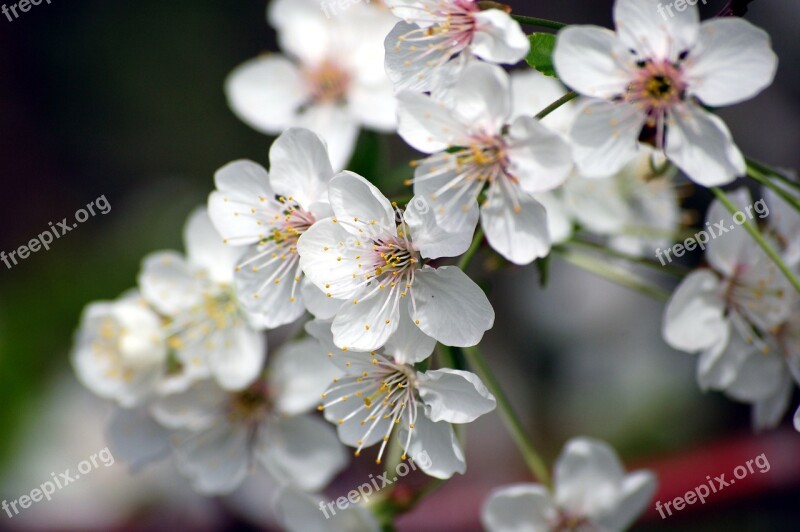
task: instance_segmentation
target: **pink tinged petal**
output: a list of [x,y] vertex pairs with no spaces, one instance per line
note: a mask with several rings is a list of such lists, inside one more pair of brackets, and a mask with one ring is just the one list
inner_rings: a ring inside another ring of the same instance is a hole
[[557,461],[554,470],[555,498],[559,507],[574,515],[593,517],[616,501],[624,476],[623,466],[612,448],[603,442],[587,438],[575,438],[569,442]]
[[[546,210],[540,203],[531,197],[522,194],[517,197],[516,202],[502,192],[490,193],[490,198],[481,209],[482,224],[489,244],[504,257],[515,264],[524,265],[547,255],[551,248],[550,236]],[[498,188],[502,185],[495,184],[494,187]]]
[[[417,201],[424,201],[434,214],[437,226],[449,233],[472,236],[477,225],[479,214],[477,199],[484,186],[482,181],[470,177],[475,170],[474,168],[458,168],[455,156],[442,153],[423,160],[415,169],[414,186]],[[429,253],[433,255],[437,254],[435,246],[427,246],[423,254],[427,258]],[[437,230],[428,231],[435,234]]]
[[446,266],[435,269],[427,267],[417,271],[413,291],[413,304],[409,301],[412,318],[422,331],[445,345],[464,347],[477,345],[485,332],[493,326],[495,313],[484,292],[463,272],[458,267]]
[[553,56],[554,65],[560,79],[569,87],[583,95],[607,99],[624,94],[634,74],[633,71],[635,67],[631,54],[619,41],[614,33],[609,30],[593,26],[576,26],[565,27],[559,32]]
[[561,136],[530,117],[519,117],[513,122],[507,136],[508,146],[509,173],[519,180],[520,188],[531,195],[551,190],[563,184],[569,175],[573,167],[570,147]]
[[688,275],[674,292],[665,310],[662,333],[665,340],[672,348],[688,352],[696,352],[710,348],[727,339],[728,324],[725,318],[725,303],[722,297],[720,281],[714,273],[708,270],[699,270]]
[[392,290],[387,286],[368,299],[362,300],[355,299],[351,302],[344,304],[338,312],[333,322],[332,329],[335,344],[339,347],[367,352],[375,350],[383,346],[389,338],[398,328],[400,316],[399,303],[401,299],[396,290]]
[[293,322],[304,314],[305,308],[300,287],[303,278],[295,255],[287,250],[278,248],[268,241],[266,246],[252,246],[242,257],[234,275],[236,290],[239,302],[246,311],[255,315],[254,319],[261,328],[272,329]]
[[227,390],[242,390],[256,380],[261,372],[266,358],[266,335],[251,329],[242,322],[234,326],[219,332],[211,349],[207,354],[207,362],[210,370],[221,387]]
[[619,37],[626,47],[637,52],[640,58],[657,60],[666,59],[675,62],[682,52],[691,48],[697,40],[700,26],[698,9],[690,2],[688,8],[684,3],[682,11],[673,4],[662,4],[661,0],[617,0],[614,7],[614,17]]
[[497,9],[489,9],[477,12],[474,16],[476,23],[476,30],[470,48],[473,53],[482,59],[493,63],[514,64],[524,59],[530,48],[530,42],[518,23],[506,13]]
[[482,522],[485,529],[489,532],[503,532],[514,531],[543,532],[551,529],[552,525],[558,521],[559,511],[555,505],[549,492],[545,487],[537,484],[517,484],[497,489],[491,493],[482,510]]
[[397,128],[397,103],[392,86],[387,81],[368,84],[359,84],[353,87],[349,95],[350,108],[359,122],[367,127],[388,133],[394,133]]
[[298,416],[286,418],[263,424],[257,438],[255,453],[258,460],[278,479],[306,491],[314,491],[324,488],[338,472],[347,465],[347,456],[332,427],[320,419],[309,416]]
[[270,150],[270,182],[276,194],[292,198],[305,209],[316,203],[327,200],[327,187],[334,174],[324,141],[316,134],[309,130],[297,128],[287,130],[276,139]]
[[240,160],[229,163],[215,173],[216,190],[210,194],[208,205],[208,213],[216,229],[224,239],[228,240],[231,245],[248,245],[259,241],[263,234],[264,228],[257,216],[252,215],[252,209],[262,211],[266,205],[273,206],[275,194],[270,186],[268,173],[260,164],[247,160]]
[[470,131],[475,131],[485,135],[496,135],[500,133],[507,120],[511,115],[512,107],[510,84],[509,77],[501,67],[475,61],[467,65],[455,81],[455,85],[446,93],[455,106],[454,110],[460,123],[466,125]]
[[625,103],[616,103],[593,100],[584,105],[574,123],[571,132],[573,155],[582,174],[587,177],[605,177],[615,174],[636,157],[640,148],[638,140],[646,119],[645,113],[635,106]]
[[318,221],[299,238],[297,246],[300,257],[300,267],[310,281],[328,297],[336,299],[348,299],[354,297],[361,289],[363,270],[358,268],[361,255],[366,255],[371,249],[371,243],[365,239],[360,240],[345,229],[338,221],[329,218]]
[[327,355],[320,342],[313,338],[305,338],[285,345],[279,352],[271,356],[268,375],[269,391],[277,410],[286,415],[298,415],[311,410],[319,404],[320,396],[330,384],[332,379],[341,375],[340,371],[332,364],[327,361]]
[[149,254],[143,262],[138,278],[138,285],[144,298],[161,313],[168,316],[172,316],[201,302],[202,298],[202,283],[196,278],[194,269],[189,265],[181,254],[171,251],[164,251]]
[[622,482],[618,498],[612,506],[602,512],[593,521],[606,530],[627,530],[646,509],[650,503],[656,490],[657,482],[655,475],[649,471],[636,471],[626,476]]
[[464,221],[454,230],[448,230],[441,224],[437,223],[437,217],[432,206],[421,196],[415,196],[409,203],[404,212],[404,219],[410,230],[413,244],[423,257],[431,259],[458,256],[466,252],[470,245],[478,219],[478,211],[477,202],[473,199],[469,200],[470,209],[466,210],[457,207],[453,209],[458,217]]
[[335,171],[343,169],[349,161],[355,148],[360,127],[349,106],[334,104],[320,104],[310,106],[300,114],[292,125],[308,129],[316,133],[326,141],[331,164]]
[[203,270],[205,275],[217,284],[228,284],[232,282],[235,268],[238,259],[242,253],[242,249],[227,245],[223,238],[213,225],[206,208],[202,207],[195,210],[190,216],[184,228],[184,244],[188,261],[193,266]]
[[677,107],[669,114],[667,127],[666,156],[695,182],[706,187],[718,186],[730,183],[746,172],[744,157],[733,142],[730,132],[722,120],[693,104],[685,104]]
[[444,103],[435,100],[429,96],[413,92],[405,91],[398,94],[398,134],[410,145],[414,148],[425,153],[433,153],[444,150],[451,146],[464,146],[469,144],[470,140],[469,125],[462,122],[452,109]]
[[464,371],[443,368],[418,374],[417,382],[420,395],[426,406],[426,415],[434,422],[445,421],[449,423],[469,423],[496,408],[496,400],[477,375]]
[[[742,264],[755,263],[753,255],[753,241],[749,234],[744,230],[735,229],[732,215],[724,205],[718,200],[714,200],[711,205],[706,215],[707,227],[704,229],[707,233],[711,231],[720,238],[711,239],[706,246],[706,260],[716,271],[727,277],[733,277]],[[747,207],[753,204],[748,188],[743,187],[726,194],[738,210],[744,213]],[[728,232],[722,233],[723,229],[717,226],[720,222]]]
[[287,59],[278,55],[268,55],[251,60],[237,67],[228,77],[225,83],[225,90],[230,107],[240,119],[258,131],[268,134],[276,134],[294,123],[297,110],[312,96],[299,70]]
[[366,238],[379,235],[391,235],[396,236],[396,215],[391,203],[378,188],[359,175],[345,170],[333,178],[329,187],[329,196],[331,205],[338,222],[347,228],[354,234]]
[[385,344],[383,351],[386,355],[391,356],[397,363],[413,365],[426,359],[430,356],[434,349],[436,344],[436,340],[425,334],[414,324],[408,312],[407,306],[401,304],[399,323],[398,328]]
[[780,384],[769,397],[755,403],[752,408],[752,424],[755,431],[761,431],[776,428],[780,423],[782,419],[789,407],[793,394],[793,382],[791,378],[784,373]]
[[325,293],[305,277],[304,277],[300,287],[303,302],[306,308],[316,319],[331,320],[342,305],[342,301],[337,299],[327,297]]
[[706,105],[715,107],[736,104],[754,97],[772,83],[778,66],[778,59],[771,47],[771,40],[767,33],[744,19],[732,17],[708,20],[701,25],[699,40],[684,63],[685,74],[689,92],[697,97]]
[[205,495],[218,495],[230,493],[238,487],[247,475],[250,463],[248,448],[249,431],[244,427],[221,422],[204,431],[193,433],[184,433],[175,438],[176,443],[174,450],[179,471],[191,479],[194,489]]
[[[418,415],[415,421],[409,446],[405,449],[407,454],[416,466],[430,476],[441,479],[447,479],[456,473],[463,474],[466,470],[466,463],[463,451],[452,427],[449,423],[443,421],[436,423],[430,420],[424,415]],[[402,424],[399,434],[399,441],[403,442],[407,441],[408,428]]]

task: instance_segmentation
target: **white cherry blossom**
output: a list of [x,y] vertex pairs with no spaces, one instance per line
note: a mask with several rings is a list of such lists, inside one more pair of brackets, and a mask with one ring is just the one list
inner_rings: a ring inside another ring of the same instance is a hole
[[494,312],[485,294],[468,276],[455,266],[430,267],[422,259],[459,255],[468,249],[471,235],[447,233],[436,225],[433,214],[424,201],[412,200],[404,212],[394,208],[378,189],[362,177],[350,172],[342,172],[331,181],[329,189],[330,201],[335,217],[318,221],[299,238],[298,247],[301,267],[310,280],[329,297],[343,301],[333,320],[333,332],[337,346],[368,352],[381,347],[408,316],[423,333],[447,345],[464,346],[476,345],[494,322]]
[[483,507],[482,520],[485,528],[490,532],[511,532],[524,530],[534,532],[556,532],[564,530],[601,530],[605,532],[620,532],[628,528],[646,508],[655,492],[656,480],[651,472],[643,470],[627,474],[612,448],[603,442],[586,438],[575,438],[568,443],[555,465],[554,492],[539,484],[517,484],[495,490]]
[[[560,135],[529,116],[519,116],[509,125],[513,110],[509,78],[501,68],[477,62],[466,67],[450,88],[436,91],[430,96],[408,91],[399,94],[399,134],[413,147],[423,152],[433,154],[416,165],[413,190],[432,205],[438,223],[449,232],[472,234],[480,216],[488,241],[501,254],[515,264],[526,264],[548,253],[551,245],[545,208],[532,195],[555,189],[565,181],[573,167],[569,147]],[[479,209],[477,200],[485,188],[486,197]]]
[[270,329],[295,321],[307,308],[323,319],[332,317],[336,309],[319,290],[304,277],[299,265],[297,242],[300,236],[318,220],[332,215],[328,201],[328,183],[334,174],[324,143],[316,134],[304,129],[289,129],[276,140],[270,151],[270,173],[255,162],[242,160],[228,164],[217,172],[215,177],[216,189],[209,197],[208,212],[214,224],[229,246],[249,246],[237,264],[234,277],[241,304],[250,311],[259,314],[261,323]]
[[262,369],[266,354],[266,337],[256,329],[260,329],[259,316],[247,313],[239,304],[233,286],[234,269],[241,251],[226,245],[213,226],[205,208],[198,208],[189,218],[184,230],[185,256],[175,251],[163,251],[150,254],[143,262],[139,278],[139,285],[143,298],[168,320],[164,331],[169,347],[173,349],[188,380],[212,376],[226,389],[241,389],[253,382]]
[[694,181],[706,187],[730,183],[745,172],[744,158],[733,142],[730,133],[722,120],[705,110],[703,106],[720,107],[735,104],[752,98],[772,83],[777,66],[777,58],[772,50],[768,34],[745,20],[736,17],[716,18],[700,24],[697,6],[692,5],[668,18],[659,14],[660,0],[617,0],[613,9],[617,32],[594,26],[569,26],[559,32],[554,55],[554,66],[563,82],[579,93],[593,99],[585,104],[572,129],[573,149],[577,163],[585,175],[595,177],[613,174],[636,155],[643,132],[653,138],[653,144]]
[[405,20],[397,24],[385,39],[386,69],[397,90],[410,90],[422,92],[430,90],[437,84],[439,71],[455,58],[461,60],[474,56],[491,63],[500,64],[513,64],[522,60],[529,51],[530,43],[518,24],[506,13],[497,9],[482,10],[478,2],[473,0],[386,0],[387,4],[397,16]]
[[387,10],[374,5],[360,4],[350,6],[344,15],[327,18],[320,3],[326,0],[274,0],[269,7],[269,20],[277,30],[279,42],[288,57],[276,54],[263,55],[238,66],[226,80],[225,89],[229,104],[238,117],[252,127],[266,134],[278,134],[288,127],[305,127],[320,135],[328,144],[334,169],[342,170],[351,157],[361,126],[389,133],[395,130],[395,104],[391,83],[383,68],[382,41],[397,20]]
[[316,321],[307,324],[307,331],[320,341],[330,360],[344,372],[322,395],[323,403],[320,408],[330,422],[337,424],[339,436],[343,443],[356,448],[355,455],[359,456],[363,450],[380,442],[377,460],[379,465],[389,441],[396,428],[404,451],[403,460],[410,456],[423,471],[437,478],[449,478],[455,473],[464,473],[466,469],[464,454],[451,425],[469,423],[496,408],[495,398],[474,373],[446,368],[419,372],[412,365],[430,355],[434,345],[421,346],[413,327],[400,328],[382,350],[368,353],[339,349],[333,342],[330,324]]

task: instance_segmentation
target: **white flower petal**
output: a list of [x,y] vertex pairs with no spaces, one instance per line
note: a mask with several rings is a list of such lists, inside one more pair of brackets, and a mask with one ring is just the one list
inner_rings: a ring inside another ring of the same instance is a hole
[[392,86],[388,81],[368,85],[360,84],[353,87],[349,95],[349,101],[351,110],[361,123],[368,127],[385,132],[394,132],[397,127],[397,103]]
[[245,426],[236,426],[225,422],[216,424],[207,430],[195,433],[182,433],[173,438],[175,442],[175,455],[180,472],[191,479],[194,489],[205,495],[219,495],[232,492],[242,483],[249,470],[249,456],[248,449],[250,437],[249,432]]
[[549,532],[553,523],[558,522],[559,512],[546,488],[537,484],[516,484],[493,490],[484,505],[482,511],[482,523],[488,532]]
[[[732,214],[728,210],[720,201],[715,199],[710,206],[706,215],[707,231],[714,231],[719,238],[710,239],[706,247],[706,260],[717,271],[725,276],[730,278],[735,276],[741,264],[746,263],[756,263],[752,260],[753,244],[752,237],[743,229],[736,228],[733,224]],[[739,211],[746,212],[746,207],[753,203],[747,187],[743,187],[725,194]],[[718,226],[721,222],[726,232]]]
[[278,55],[269,55],[253,59],[239,66],[230,74],[225,82],[225,90],[230,107],[239,118],[253,128],[268,134],[277,134],[283,129],[293,124],[297,110],[306,101],[311,98],[310,92],[303,80],[300,71],[287,59]]
[[300,114],[292,125],[308,129],[316,133],[326,141],[331,164],[335,172],[346,167],[356,146],[359,129],[359,125],[349,106],[333,104],[312,104]]
[[325,293],[305,277],[301,283],[301,293],[303,302],[307,310],[316,318],[324,320],[328,320],[333,318],[342,305],[342,300],[327,297]]
[[398,134],[412,147],[424,153],[432,153],[444,150],[451,146],[464,146],[469,144],[469,125],[461,122],[460,117],[447,105],[423,94],[408,91],[404,91],[397,94],[398,104]]
[[631,79],[634,66],[629,52],[620,42],[612,31],[594,26],[572,25],[561,30],[558,34],[553,56],[553,63],[561,81],[581,94],[599,98],[611,98],[625,93]]
[[766,398],[755,403],[752,409],[752,422],[754,430],[761,431],[775,428],[779,425],[789,406],[793,395],[793,380],[784,372],[780,384],[771,395]]
[[309,411],[319,404],[320,396],[330,384],[333,378],[341,375],[341,371],[328,361],[326,350],[315,338],[306,338],[286,344],[279,352],[271,356],[268,372],[269,389],[277,410],[286,415],[296,415]]
[[210,279],[219,284],[228,284],[232,282],[235,265],[243,250],[226,245],[223,238],[213,225],[205,207],[201,207],[195,210],[190,216],[184,228],[184,244],[188,261],[193,266],[201,268]]
[[649,504],[656,490],[657,484],[655,476],[650,471],[636,471],[626,476],[622,482],[621,491],[614,505],[593,520],[602,526],[604,530],[627,530],[638,516],[644,512]]
[[[531,196],[519,195],[516,206],[512,199],[504,196],[502,192],[490,193],[490,198],[481,209],[482,224],[488,241],[492,247],[507,259],[515,264],[524,265],[548,254],[551,246],[547,215],[544,207]],[[496,183],[493,187],[501,187]]]
[[495,63],[514,64],[524,59],[530,48],[530,42],[518,23],[506,13],[497,9],[486,9],[473,15],[476,22],[476,30],[469,50],[482,59]]
[[594,100],[582,106],[570,132],[574,159],[582,174],[587,177],[604,177],[617,173],[628,163],[635,158],[640,148],[638,140],[646,118],[639,108],[627,103],[618,103]]
[[361,505],[351,505],[344,509],[334,506],[332,510],[326,507],[324,512],[320,508],[320,496],[315,498],[301,491],[294,489],[289,486],[284,486],[278,494],[273,503],[282,525],[288,532],[380,532],[380,527],[372,513]]
[[421,53],[418,44],[412,39],[404,39],[406,35],[420,29],[418,25],[402,21],[396,24],[384,41],[386,73],[392,82],[396,91],[406,91],[423,92],[430,91],[435,81],[435,71],[450,54],[446,47],[449,37],[445,34],[432,34],[426,44],[433,51],[420,60]]
[[273,201],[275,194],[269,185],[269,174],[260,164],[247,160],[240,160],[229,163],[215,173],[216,190],[209,196],[208,213],[216,229],[224,239],[232,241],[232,245],[249,245],[259,241],[263,232],[263,226],[259,223],[259,219],[250,215],[250,209],[262,209],[262,201]]
[[362,235],[367,238],[381,234],[396,235],[395,212],[390,202],[379,189],[361,176],[352,172],[346,171],[338,174],[334,177],[329,186],[329,196],[332,209],[339,222],[349,228],[353,228],[353,234]]
[[698,41],[685,62],[686,80],[690,92],[699,98],[706,105],[715,107],[735,104],[754,97],[772,83],[778,66],[778,58],[772,49],[769,34],[746,20],[736,17],[710,19],[702,24]]
[[[461,177],[469,170],[459,166],[455,155],[447,155],[440,153],[424,160],[415,168],[414,191],[421,208],[423,200],[434,213],[437,225],[447,232],[473,236],[479,217],[478,198],[484,184],[477,180],[469,180]],[[429,253],[436,254],[435,246],[428,245],[423,253],[427,258]]]
[[400,317],[399,305],[397,304],[398,294],[387,287],[366,300],[355,299],[351,302],[345,303],[337,313],[332,325],[332,329],[335,344],[341,348],[353,349],[357,351],[367,352],[375,350],[383,346],[389,338],[398,328]]
[[555,498],[559,507],[574,515],[593,516],[612,505],[616,501],[624,476],[624,468],[612,448],[603,442],[586,438],[575,438],[569,442],[557,460],[554,470]]
[[170,317],[201,302],[202,298],[202,287],[200,281],[195,277],[193,268],[189,265],[181,254],[173,251],[162,251],[153,253],[144,258],[138,278],[138,285],[143,297],[161,313]]
[[412,318],[422,331],[446,345],[464,347],[477,345],[485,332],[493,326],[495,313],[484,292],[463,272],[458,267],[446,266],[435,269],[426,266],[417,272],[413,295],[416,311],[410,306]]
[[[527,116],[532,117],[563,96],[567,93],[566,89],[558,80],[543,74],[535,70],[531,69],[522,71],[511,72],[511,86],[513,98],[512,117]],[[546,116],[541,122],[564,136],[568,134],[576,115],[576,105],[573,101],[565,104]]]
[[664,59],[676,61],[681,53],[691,48],[697,42],[699,27],[699,13],[695,3],[689,2],[689,6],[684,5],[682,11],[673,4],[662,4],[660,0],[616,0],[614,8],[614,18],[620,39],[626,47],[637,52],[640,58],[658,60]]
[[662,332],[665,340],[672,348],[688,352],[696,352],[717,345],[727,337],[727,322],[724,316],[725,304],[720,293],[720,281],[712,271],[700,270],[689,274],[674,292],[665,310]]
[[404,219],[411,233],[413,246],[418,250],[423,257],[433,259],[444,257],[454,257],[463,254],[470,246],[479,215],[477,204],[474,199],[470,201],[471,207],[466,212],[462,209],[452,209],[458,212],[463,220],[461,227],[455,230],[447,230],[438,223],[434,208],[423,196],[415,196],[408,204],[404,213]]
[[276,139],[270,150],[270,183],[276,194],[289,197],[306,209],[319,202],[327,202],[327,186],[334,174],[324,141],[312,131],[300,128],[293,128],[287,130]]
[[571,172],[573,165],[570,147],[559,134],[549,129],[533,118],[527,117],[518,117],[510,127],[507,138],[509,143],[507,152],[509,163],[509,173],[518,179],[520,188],[530,194],[540,193],[551,190],[563,184]]
[[426,406],[426,415],[434,422],[445,421],[451,423],[468,423],[495,409],[497,401],[477,375],[466,371],[444,368],[420,373],[417,378],[419,393]]
[[332,427],[320,419],[310,416],[298,416],[283,419],[262,425],[255,448],[256,457],[267,469],[280,480],[285,481],[302,490],[311,491],[325,487],[337,473],[347,465],[347,456]]
[[120,460],[126,464],[133,475],[150,464],[168,457],[171,450],[169,431],[159,424],[150,416],[147,407],[132,409],[119,408],[114,411],[106,431],[106,435],[110,449],[115,460]]
[[[485,135],[492,135],[499,134],[511,114],[511,103],[510,80],[505,71],[500,67],[481,62],[475,61],[466,66],[455,81],[455,85],[447,91],[447,98],[456,105],[451,113],[457,115],[459,123],[469,127],[470,131],[478,131]],[[443,138],[448,138],[448,133],[444,132]]]
[[690,103],[678,106],[669,114],[665,152],[671,161],[697,183],[707,187],[723,185],[731,182],[746,172],[744,157],[734,143],[727,127],[720,118],[707,112],[699,106]]
[[784,384],[787,373],[787,369],[783,359],[777,352],[764,353],[756,348],[751,348],[748,352],[748,356],[743,360],[735,379],[726,390],[726,394],[735,399],[745,402],[756,402],[768,399],[781,389]]
[[227,390],[240,390],[250,385],[258,376],[261,372],[266,358],[266,336],[258,331],[253,330],[245,324],[241,323],[225,330],[220,341],[216,341],[214,346],[207,354],[207,361],[209,368],[221,387]]
[[562,243],[569,239],[573,233],[573,223],[571,218],[565,207],[563,200],[551,192],[534,195],[533,198],[544,206],[547,214],[548,228],[551,242],[554,244]]
[[195,431],[211,426],[223,411],[228,399],[228,394],[223,390],[212,380],[206,380],[195,383],[187,389],[181,392],[163,396],[151,405],[151,412],[154,418],[162,425],[171,429],[185,429]]
[[[447,479],[456,473],[463,474],[466,470],[466,464],[463,452],[451,425],[445,421],[434,423],[423,415],[419,415],[415,421],[410,443],[406,451],[417,466],[430,476],[441,479]],[[399,435],[400,441],[406,442],[408,427],[402,426]]]
[[385,344],[383,351],[392,357],[399,363],[413,365],[426,359],[430,356],[434,349],[436,344],[436,340],[425,334],[413,323],[410,316],[406,305],[401,305],[398,328]]

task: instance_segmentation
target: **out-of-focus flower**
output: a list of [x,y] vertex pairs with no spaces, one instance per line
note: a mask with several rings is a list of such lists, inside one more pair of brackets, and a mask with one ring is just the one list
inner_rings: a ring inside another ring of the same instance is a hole
[[457,256],[468,249],[471,235],[452,235],[439,228],[427,203],[413,199],[404,212],[395,209],[379,190],[362,177],[349,172],[343,172],[332,179],[329,187],[330,201],[335,217],[319,221],[302,235],[298,242],[302,270],[328,297],[344,300],[333,321],[333,330],[336,346],[369,352],[384,345],[403,320],[409,319],[425,334],[447,345],[464,346],[476,345],[494,322],[494,312],[485,294],[463,271],[453,265],[436,268],[423,264],[423,257]]
[[316,287],[303,277],[296,246],[299,237],[318,220],[332,215],[328,200],[328,183],[334,174],[324,143],[316,134],[304,129],[289,129],[277,139],[270,150],[270,172],[252,161],[236,161],[220,169],[215,176],[216,190],[209,196],[208,209],[212,222],[230,246],[250,246],[237,265],[234,277],[241,304],[261,317],[260,322],[270,329],[295,321],[307,308],[321,318],[331,318],[336,309]]
[[243,391],[227,392],[211,380],[197,382],[187,389],[163,397],[152,405],[152,413],[157,421],[173,431],[172,439],[179,469],[191,480],[198,491],[208,494],[229,493],[239,486],[256,461],[280,482],[287,482],[303,490],[317,490],[323,488],[346,464],[346,454],[329,426],[317,418],[306,413],[317,403],[321,392],[339,370],[330,364],[319,364],[320,346],[314,339],[306,339],[287,345],[271,357],[266,378],[260,378]]
[[636,155],[643,132],[654,137],[653,144],[694,181],[705,186],[714,186],[731,182],[745,171],[744,159],[722,120],[705,110],[703,106],[720,107],[749,100],[771,84],[777,67],[777,58],[771,48],[768,34],[741,18],[717,18],[700,24],[697,6],[691,6],[668,17],[662,17],[660,0],[617,0],[614,9],[617,33],[595,26],[570,26],[560,31],[554,53],[554,65],[563,82],[583,95],[592,97],[574,123],[571,135],[576,162],[586,176],[605,176],[615,173]]
[[289,57],[273,54],[260,56],[237,67],[226,80],[225,88],[230,106],[239,117],[253,128],[268,134],[278,134],[288,127],[305,127],[320,135],[328,144],[334,169],[342,170],[353,152],[359,130],[362,126],[387,132],[395,130],[395,104],[391,83],[384,70],[382,42],[396,20],[387,9],[367,4],[352,5],[348,10],[333,18],[325,17],[320,0],[276,0],[269,5],[268,18],[277,31],[280,45]]
[[[273,502],[275,509],[284,528],[290,532],[377,532],[381,529],[374,515],[360,504],[350,505],[343,510],[335,505],[333,510],[328,510],[321,501],[315,499],[310,495],[287,486],[279,491]],[[336,513],[328,515],[331,511]]]
[[[416,149],[433,155],[417,164],[414,180],[415,193],[431,203],[437,221],[445,230],[460,234],[472,234],[480,216],[489,244],[509,260],[517,264],[526,264],[549,253],[550,242],[545,208],[531,195],[551,190],[562,184],[572,168],[569,146],[560,136],[529,116],[520,116],[508,127],[513,110],[509,78],[501,68],[483,63],[473,63],[464,69],[451,87],[436,91],[430,96],[408,91],[399,94],[399,134]],[[486,187],[488,193],[480,209],[476,200]]]
[[439,71],[454,58],[467,59],[473,55],[485,61],[497,64],[513,64],[523,60],[530,48],[529,40],[516,22],[506,13],[497,9],[480,10],[479,2],[472,0],[386,0],[387,4],[396,16],[405,19],[397,24],[385,39],[386,69],[397,90],[430,91],[437,83]]
[[365,353],[339,349],[334,345],[329,323],[316,321],[308,323],[307,330],[320,341],[330,360],[344,372],[323,394],[324,404],[320,407],[328,420],[338,425],[339,437],[345,444],[356,448],[356,457],[363,449],[381,442],[377,460],[379,464],[395,427],[399,430],[398,438],[405,452],[402,458],[410,456],[423,471],[437,478],[449,478],[455,473],[464,473],[466,466],[463,451],[451,425],[469,423],[496,408],[495,398],[474,373],[446,368],[422,372],[415,370],[413,364],[427,357],[434,346],[421,350],[416,335],[410,333],[413,327],[400,328],[380,352]]
[[162,332],[160,318],[137,293],[131,293],[114,302],[98,302],[88,305],[83,314],[72,354],[73,366],[81,383],[98,396],[117,401],[123,408],[131,408],[143,403],[156,391],[166,372],[167,348]]
[[234,269],[241,251],[224,244],[222,238],[215,230],[205,208],[199,208],[189,218],[184,230],[184,241],[186,256],[174,251],[163,251],[154,253],[145,258],[139,277],[139,285],[142,295],[152,307],[169,320],[164,331],[168,345],[175,353],[188,380],[213,376],[222,387],[231,390],[243,389],[256,379],[262,368],[266,354],[266,337],[255,328],[259,323],[259,316],[248,313],[240,307],[232,285]]
[[489,532],[509,532],[523,530],[539,532],[555,532],[563,530],[599,530],[611,532],[621,531],[629,527],[644,510],[655,492],[656,480],[653,474],[648,471],[637,471],[626,475],[623,467],[613,449],[603,442],[586,438],[576,438],[569,442],[555,465],[555,487],[552,493],[544,486],[537,484],[518,484],[495,490],[485,504],[482,515],[483,524]]

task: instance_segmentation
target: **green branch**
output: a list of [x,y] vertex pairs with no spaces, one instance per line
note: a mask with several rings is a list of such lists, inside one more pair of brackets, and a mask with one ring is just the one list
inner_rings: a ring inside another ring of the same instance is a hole
[[521,15],[512,14],[510,16],[519,23],[526,25],[544,27],[559,30],[567,26],[567,24],[551,20]]
[[540,120],[547,116],[557,109],[563,105],[576,98],[579,95],[575,92],[571,91],[549,105],[541,111],[535,115],[536,120]]

